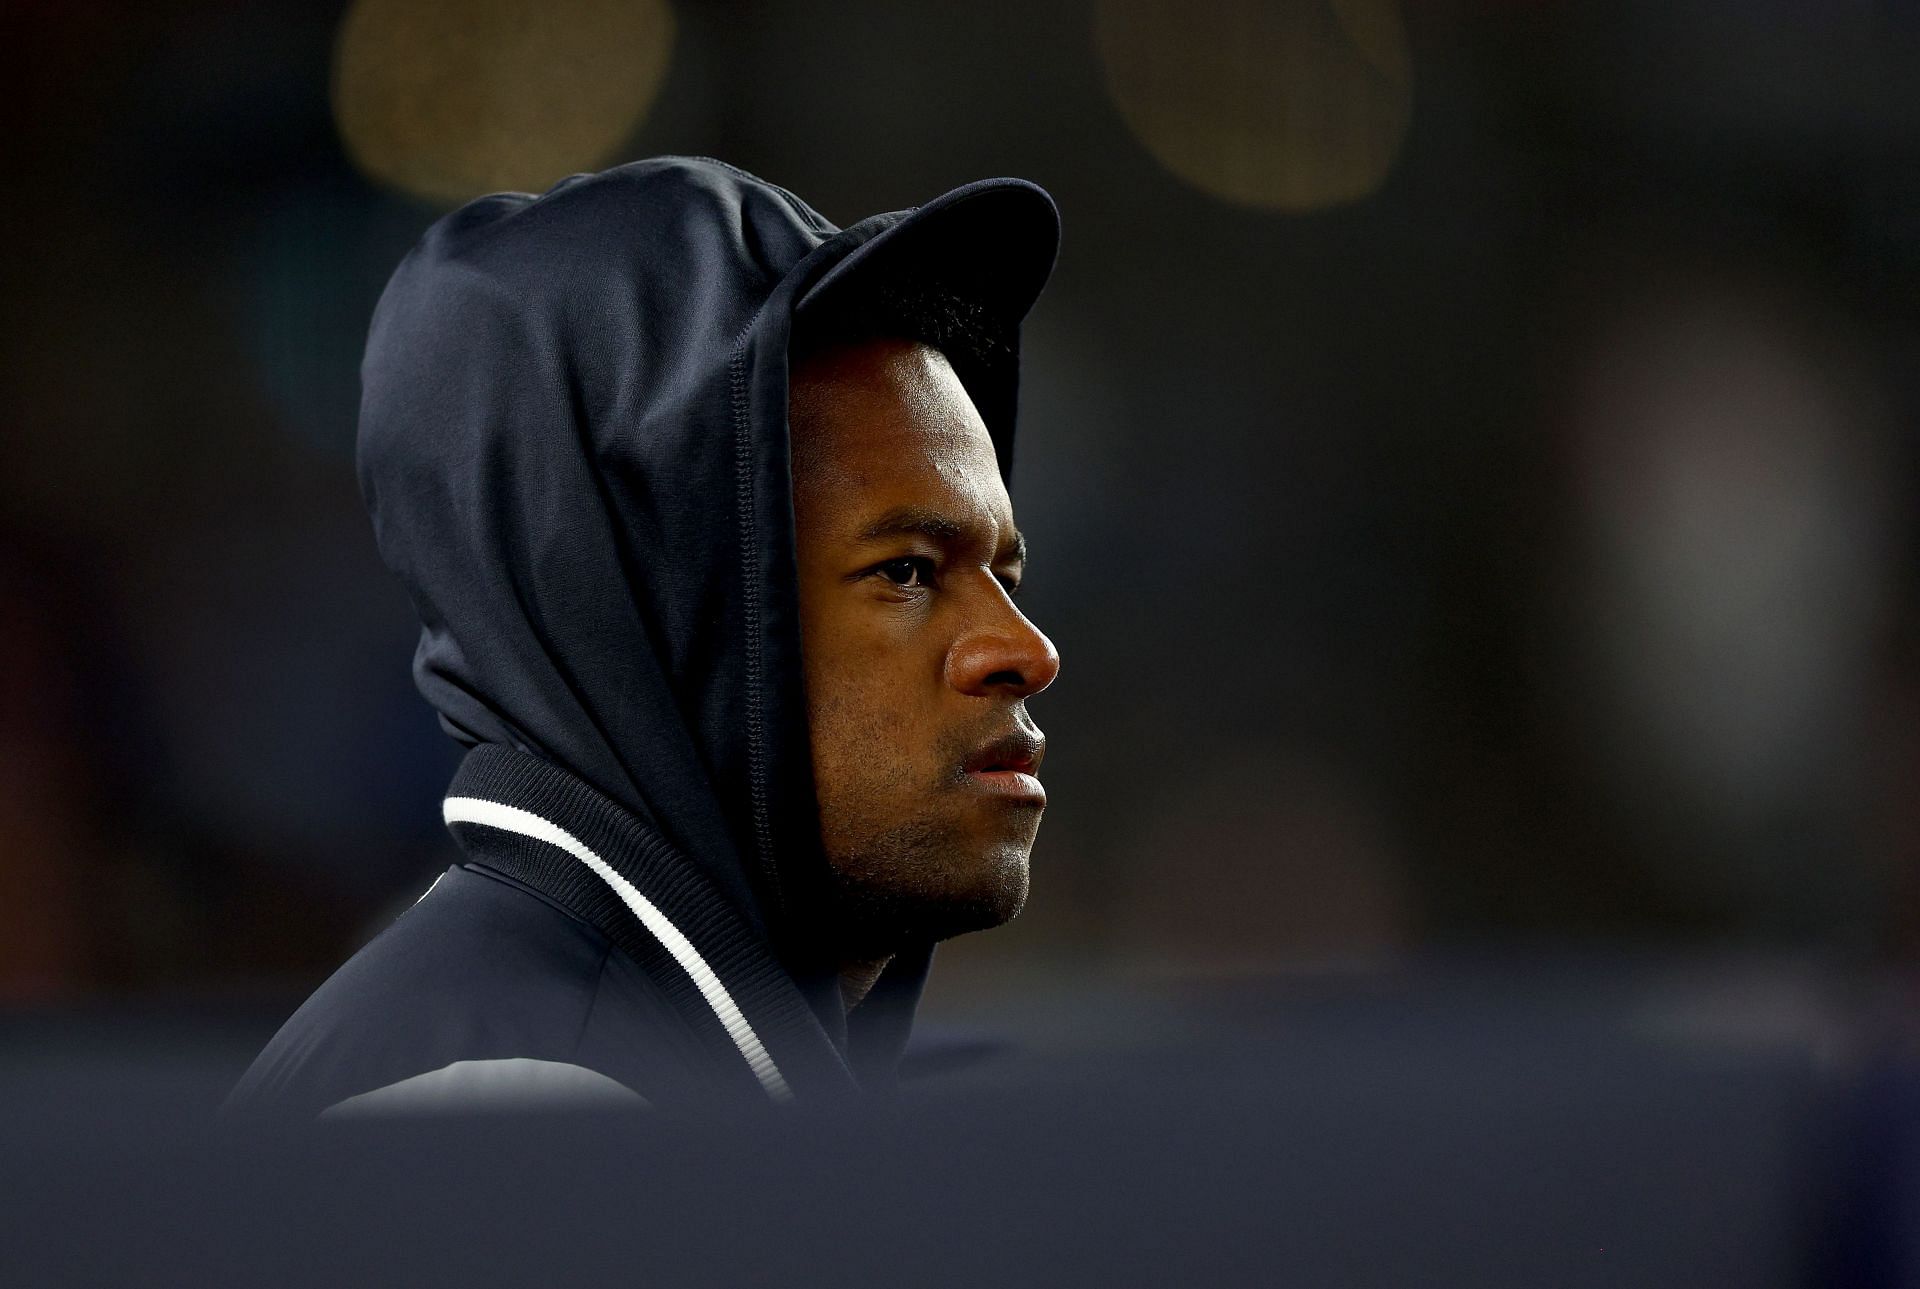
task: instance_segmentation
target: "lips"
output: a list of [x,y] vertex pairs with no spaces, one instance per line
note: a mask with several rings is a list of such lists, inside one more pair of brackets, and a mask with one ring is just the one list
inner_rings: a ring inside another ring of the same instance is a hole
[[988,743],[974,752],[965,763],[964,769],[971,774],[1014,773],[1036,777],[1045,752],[1045,738],[1035,733],[1017,731]]
[[973,788],[1006,805],[1030,809],[1044,808],[1047,799],[1045,790],[1037,776],[1045,750],[1045,739],[1036,733],[1017,731],[981,746],[964,763],[964,779]]

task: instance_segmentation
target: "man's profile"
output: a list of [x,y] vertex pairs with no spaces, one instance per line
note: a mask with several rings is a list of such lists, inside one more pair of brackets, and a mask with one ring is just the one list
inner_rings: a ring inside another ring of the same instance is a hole
[[374,314],[363,371],[359,474],[383,557],[407,586],[423,624],[414,677],[446,729],[469,748],[443,805],[464,855],[412,909],[341,968],[281,1029],[232,1094],[228,1110],[305,1116],[557,1104],[695,1105],[726,1098],[828,1100],[889,1087],[935,943],[1016,915],[1045,798],[1037,777],[1045,744],[1024,705],[1059,669],[1053,645],[1015,606],[1027,554],[1008,499],[1020,324],[1051,272],[1059,224],[1047,194],[1022,180],[982,180],[922,206],[837,229],[789,193],[716,161],[666,157],[572,178],[543,194],[483,197],[438,221],[400,266]]

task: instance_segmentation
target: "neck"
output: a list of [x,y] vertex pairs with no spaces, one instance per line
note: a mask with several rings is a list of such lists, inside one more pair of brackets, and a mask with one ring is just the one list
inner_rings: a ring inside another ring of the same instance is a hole
[[891,955],[883,958],[843,963],[838,973],[843,1004],[849,1012],[864,1000],[882,972],[891,960]]

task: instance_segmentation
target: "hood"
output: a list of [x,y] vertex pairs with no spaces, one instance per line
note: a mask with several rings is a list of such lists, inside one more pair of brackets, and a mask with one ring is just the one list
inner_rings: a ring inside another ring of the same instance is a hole
[[[570,178],[545,193],[484,196],[437,221],[397,269],[373,317],[365,359],[358,459],[360,481],[382,555],[406,585],[423,624],[413,675],[446,730],[465,745],[497,744],[535,755],[583,779],[672,846],[793,971],[830,1025],[838,1018],[795,898],[822,870],[802,689],[786,415],[788,335],[794,310],[848,277],[901,271],[949,275],[1016,328],[1052,267],[1058,217],[1044,191],[1018,180],[983,180],[911,211],[878,215],[841,231],[787,191],[710,159],[663,157]],[[1018,358],[959,372],[1010,468]],[[914,995],[925,954],[891,972],[883,996]]]

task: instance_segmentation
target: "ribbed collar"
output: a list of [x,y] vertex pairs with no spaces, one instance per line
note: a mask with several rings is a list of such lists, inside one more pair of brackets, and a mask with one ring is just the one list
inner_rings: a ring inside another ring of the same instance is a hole
[[[791,975],[741,914],[659,833],[570,772],[537,757],[490,743],[469,750],[447,792],[450,827],[474,861],[500,870],[535,889],[607,937],[637,962],[714,1054],[719,1087],[766,1091],[764,1071],[758,1081],[708,982],[704,990],[683,953],[677,954],[658,928],[649,929],[612,882],[576,851],[582,847],[640,894],[684,939],[746,1022],[797,1102],[845,1099],[857,1089],[847,1062]],[[571,848],[530,824],[519,827],[458,818],[459,802],[487,802],[538,819],[578,845]],[[881,1040],[889,1068],[906,1036],[902,1025]],[[857,1057],[868,1058],[873,1043],[862,1041]]]

